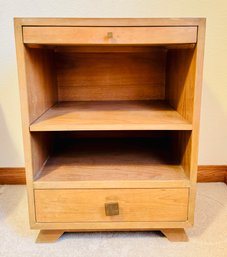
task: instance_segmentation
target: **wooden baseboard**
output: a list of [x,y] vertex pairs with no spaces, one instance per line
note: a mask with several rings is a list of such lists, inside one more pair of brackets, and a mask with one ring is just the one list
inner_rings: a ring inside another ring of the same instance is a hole
[[[227,165],[202,165],[198,166],[198,182],[225,182],[227,185]],[[8,167],[10,168],[0,168],[0,184],[26,184],[25,173],[25,169],[21,167],[19,168],[12,168]]]
[[225,182],[227,185],[227,165],[199,165],[198,168],[198,176],[197,178],[198,182]]
[[20,167],[12,168],[8,167],[10,168],[0,168],[0,184],[9,184],[13,185],[20,184],[26,184],[25,173],[25,168]]

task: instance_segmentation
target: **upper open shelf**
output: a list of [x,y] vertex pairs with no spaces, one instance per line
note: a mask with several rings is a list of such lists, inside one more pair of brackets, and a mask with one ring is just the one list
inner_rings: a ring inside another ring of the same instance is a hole
[[46,112],[30,126],[30,131],[54,131],[87,130],[192,130],[192,124],[187,121],[165,101],[79,101],[77,102],[61,102],[55,105]]
[[92,130],[192,130],[195,81],[195,47],[166,49],[166,47],[138,46],[65,46],[57,45],[53,48],[32,48],[26,47],[26,54],[28,62],[26,69],[27,77],[27,86],[29,90],[29,103],[30,131]]

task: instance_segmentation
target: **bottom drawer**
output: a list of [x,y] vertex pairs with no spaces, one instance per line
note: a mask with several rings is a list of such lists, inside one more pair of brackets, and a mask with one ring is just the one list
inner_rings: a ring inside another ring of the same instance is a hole
[[92,189],[78,189],[68,190],[64,189],[44,190],[35,190],[35,197],[36,219],[37,222],[54,222],[58,223],[65,222],[69,223],[76,222],[93,222],[128,221],[132,222],[165,221],[187,221],[188,203],[188,198],[189,188],[178,188],[176,189]]

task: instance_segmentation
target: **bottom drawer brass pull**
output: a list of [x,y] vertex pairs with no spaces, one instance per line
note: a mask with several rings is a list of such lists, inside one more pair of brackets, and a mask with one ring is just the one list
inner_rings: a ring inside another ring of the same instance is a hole
[[105,210],[106,216],[110,216],[119,215],[119,204],[116,202],[113,202],[109,203],[105,203]]

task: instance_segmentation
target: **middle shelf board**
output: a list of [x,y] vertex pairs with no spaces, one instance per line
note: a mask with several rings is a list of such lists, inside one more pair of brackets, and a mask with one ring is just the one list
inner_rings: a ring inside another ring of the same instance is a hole
[[156,100],[150,101],[89,101],[67,102],[59,102],[48,110],[30,125],[30,131],[61,131],[102,130],[192,130],[192,124],[186,120],[165,101],[160,101]]
[[185,187],[189,186],[190,182],[184,172],[183,168],[176,159],[175,155],[171,149],[172,147],[165,140],[143,139],[125,139],[119,138],[109,139],[84,139],[68,142],[64,141],[56,147],[58,150],[47,161],[45,165],[36,178],[34,184],[34,188],[129,188],[174,187]]

